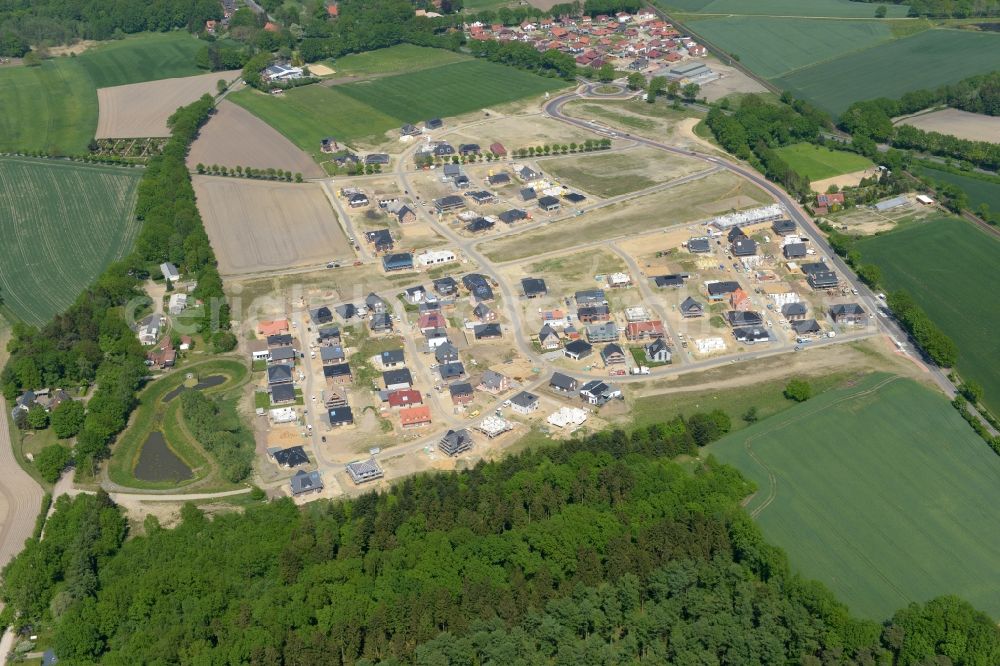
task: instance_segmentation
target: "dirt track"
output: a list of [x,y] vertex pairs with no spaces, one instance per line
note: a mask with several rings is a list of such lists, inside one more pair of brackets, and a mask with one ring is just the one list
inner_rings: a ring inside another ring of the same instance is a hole
[[230,275],[288,268],[293,266],[322,264],[336,259],[343,260],[354,257],[342,229],[319,184],[296,184],[246,180],[222,177],[196,176],[194,182],[198,203],[210,240],[218,258],[220,271],[224,275]]
[[189,77],[167,79],[98,89],[99,117],[96,138],[137,138],[170,136],[166,120],[180,107],[191,103],[206,93],[215,94],[218,79],[231,81],[241,73],[237,70],[211,73]]
[[208,165],[216,164],[229,167],[243,166],[266,169],[271,168],[300,173],[307,178],[319,178],[325,174],[312,158],[271,127],[240,106],[225,100],[219,104],[216,112],[203,128],[190,150],[187,163],[193,169],[199,162]]

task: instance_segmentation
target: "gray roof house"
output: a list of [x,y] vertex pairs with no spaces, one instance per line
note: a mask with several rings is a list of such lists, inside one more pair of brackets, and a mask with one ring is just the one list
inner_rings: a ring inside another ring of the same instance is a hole
[[647,360],[653,363],[668,363],[671,359],[671,353],[665,341],[661,338],[656,338],[644,347],[645,356]]
[[580,360],[589,356],[592,352],[592,345],[581,339],[577,339],[566,344],[563,351],[565,356],[574,360]]
[[537,410],[539,406],[539,399],[536,395],[523,391],[511,398],[511,408],[516,412],[523,414],[529,414]]
[[688,297],[680,304],[679,309],[683,318],[691,318],[703,316],[704,312],[704,305],[692,298],[693,297]]
[[439,449],[448,456],[455,456],[472,448],[473,442],[471,435],[467,429],[461,429],[457,431],[449,429],[439,442]]
[[290,480],[291,495],[296,496],[313,492],[318,493],[322,491],[324,487],[319,471],[306,472],[301,469],[295,473]]
[[591,344],[618,341],[619,335],[617,324],[613,321],[599,323],[586,326],[586,333],[588,340]]
[[292,383],[293,379],[293,370],[292,366],[285,364],[271,365],[267,369],[268,385]]
[[549,383],[549,387],[557,391],[564,393],[571,393],[576,391],[578,387],[578,382],[575,378],[559,372],[554,372]]
[[356,485],[376,480],[384,476],[384,472],[373,457],[366,460],[351,462],[346,465],[346,471]]
[[445,342],[437,347],[434,352],[436,361],[440,364],[452,362],[458,360],[459,354],[458,349],[450,342]]

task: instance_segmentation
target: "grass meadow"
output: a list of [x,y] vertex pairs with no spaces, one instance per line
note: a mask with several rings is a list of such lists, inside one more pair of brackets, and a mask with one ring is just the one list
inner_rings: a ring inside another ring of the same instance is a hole
[[987,204],[994,215],[1000,214],[1000,180],[990,180],[976,177],[975,174],[963,175],[919,165],[911,169],[919,174],[936,182],[941,182],[957,186],[966,192],[971,206],[975,211],[983,203]]
[[[880,97],[898,98],[907,92],[919,89],[930,89],[974,75],[987,73],[1000,68],[1000,33],[975,32],[950,29],[934,29],[858,51],[796,71],[772,81],[779,86],[833,114],[841,114],[852,102]],[[773,48],[774,44],[768,44],[763,48]]]
[[0,67],[0,152],[43,151],[53,154],[83,154],[97,129],[98,113],[97,88],[204,73],[194,66],[194,55],[201,43],[184,31],[162,34],[146,34],[106,44],[87,51],[76,57],[61,57],[46,61],[36,67]]
[[777,152],[789,165],[793,170],[813,181],[821,180],[866,169],[873,166],[872,162],[863,156],[850,152],[834,150],[808,143],[799,143],[778,148]]
[[18,318],[30,324],[40,325],[71,304],[108,264],[124,256],[130,249],[140,226],[133,213],[141,171],[137,170],[83,165],[54,161],[11,158],[0,158],[0,236],[5,240],[0,246],[0,285],[6,309]]
[[769,541],[785,549],[794,568],[806,577],[822,581],[858,615],[880,620],[912,601],[924,601],[942,594],[957,594],[994,617],[1000,616],[1000,594],[995,586],[982,584],[994,576],[1000,543],[1000,520],[992,509],[1000,499],[1000,458],[974,433],[942,395],[915,382],[878,373],[851,387],[830,391],[710,445],[707,451],[752,479],[759,489],[747,506]]
[[434,117],[450,117],[565,87],[565,82],[546,78],[505,66],[478,60],[469,60],[402,74],[328,87],[315,85],[292,90],[280,96],[267,95],[248,89],[228,97],[259,117],[310,154],[317,155],[320,138],[332,136],[343,142],[366,140],[377,142],[386,132],[408,122],[417,122]]
[[327,63],[335,71],[337,76],[379,76],[393,74],[400,74],[471,60],[471,56],[443,49],[404,44],[362,53],[351,54]]
[[1000,248],[1000,240],[959,218],[942,218],[923,224],[908,225],[896,231],[864,239],[855,244],[865,260],[881,267],[885,288],[907,290],[936,324],[955,341],[959,349],[958,369],[962,376],[979,382],[986,392],[984,401],[993,413],[1000,414],[1000,337],[996,333],[1000,325],[1000,308],[996,307],[994,295],[1000,292],[1000,274],[996,269]]
[[[713,14],[792,16],[828,17],[837,18],[873,18],[877,6],[848,0],[755,0],[751,2],[744,0],[662,0],[662,5],[694,13]],[[908,12],[908,6],[886,3],[888,18],[904,18]]]

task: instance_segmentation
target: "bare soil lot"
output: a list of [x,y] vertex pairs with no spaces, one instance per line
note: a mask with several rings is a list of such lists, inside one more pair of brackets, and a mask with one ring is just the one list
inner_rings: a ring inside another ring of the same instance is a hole
[[485,151],[494,142],[501,142],[510,154],[518,149],[545,145],[579,143],[596,138],[597,134],[536,114],[509,117],[495,118],[452,132],[447,132],[447,124],[444,138],[455,145],[462,143],[479,143]]
[[700,95],[706,98],[710,103],[734,93],[760,93],[767,92],[766,88],[760,83],[736,68],[724,64],[712,57],[706,64],[713,70],[721,74],[721,78],[701,86]]
[[608,198],[640,190],[705,169],[706,165],[699,160],[674,155],[650,148],[641,147],[610,153],[600,153],[538,160],[542,169],[562,180],[564,185],[578,187],[593,195]]
[[208,235],[219,259],[220,273],[229,275],[322,264],[337,259],[353,258],[353,252],[329,203],[319,185],[278,183],[196,175],[194,186]]
[[160,80],[98,89],[99,117],[96,138],[137,138],[170,136],[166,121],[179,107],[192,103],[206,93],[215,94],[217,80],[224,79],[229,82],[240,74],[239,70],[220,72],[214,72],[196,76]]
[[895,124],[906,124],[922,130],[955,136],[964,139],[1000,143],[1000,116],[990,116],[973,113],[951,108],[947,108],[917,115],[895,119]]
[[308,178],[324,177],[324,172],[308,154],[298,148],[285,137],[242,107],[225,100],[217,107],[216,112],[201,130],[189,153],[187,163],[193,169],[198,163],[231,167],[241,166],[265,169],[272,168],[299,173]]
[[771,202],[770,197],[760,189],[730,174],[719,172],[694,181],[585,214],[491,242],[487,241],[481,249],[494,261],[503,262],[570,248],[582,244],[656,231],[664,227],[706,219],[719,210],[719,202],[726,202],[723,211],[733,207],[731,202],[739,202],[745,205]]

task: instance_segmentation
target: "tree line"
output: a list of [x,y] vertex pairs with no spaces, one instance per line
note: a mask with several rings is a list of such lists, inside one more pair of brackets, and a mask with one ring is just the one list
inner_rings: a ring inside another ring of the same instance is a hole
[[285,499],[208,519],[195,505],[185,505],[179,527],[166,531],[152,515],[144,522],[143,535],[124,540],[125,520],[104,496],[62,497],[41,541],[34,540],[5,570],[1,596],[21,624],[42,619],[53,623],[56,654],[65,662],[318,664],[489,663],[614,663],[642,659],[657,663],[917,664],[922,663],[993,664],[1000,655],[1000,634],[988,617],[951,596],[906,608],[884,624],[856,619],[821,585],[795,576],[782,552],[767,543],[739,503],[754,488],[733,469],[706,458],[690,472],[668,459],[718,438],[730,428],[727,415],[715,411],[628,431],[612,430],[518,454],[456,473],[424,474],[404,480],[383,493],[298,507]]
[[110,3],[105,0],[17,0],[0,4],[0,57],[22,57],[33,46],[45,44],[62,44],[81,39],[102,40],[145,31],[161,32],[181,28],[193,31],[201,30],[207,20],[222,18],[222,5],[216,0],[159,0],[152,2],[141,0],[120,0]]
[[206,302],[204,318],[198,323],[200,333],[223,348],[236,340],[229,329],[229,315],[214,254],[204,230],[185,160],[188,148],[214,106],[209,95],[173,113],[168,122],[172,134],[161,154],[151,159],[139,183],[135,216],[143,222],[131,255],[109,266],[67,309],[41,328],[15,323],[9,347],[10,358],[0,374],[0,386],[8,401],[26,389],[97,385],[76,441],[77,470],[93,470],[97,462],[107,455],[112,440],[125,428],[129,414],[136,405],[136,393],[146,377],[145,352],[126,318],[124,305],[147,299],[139,285],[159,263],[170,260],[198,282],[193,296]]
[[706,118],[706,123],[718,142],[729,152],[741,159],[745,160],[771,180],[780,184],[791,192],[800,196],[808,196],[810,192],[810,182],[808,178],[794,171],[774,149],[782,146],[803,141],[816,142],[820,131],[829,122],[825,114],[805,102],[784,96],[782,105],[770,103],[755,95],[748,95],[742,99],[738,109],[730,113],[718,106],[712,106]]
[[966,18],[1000,16],[1000,0],[857,0],[861,2],[884,4],[904,4],[909,6],[908,17],[955,18]]

